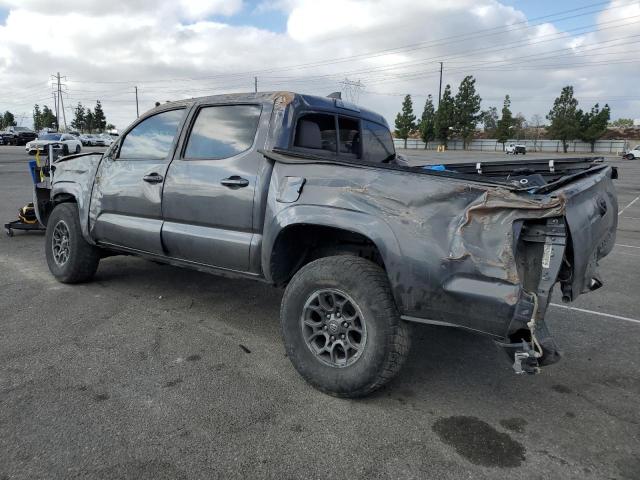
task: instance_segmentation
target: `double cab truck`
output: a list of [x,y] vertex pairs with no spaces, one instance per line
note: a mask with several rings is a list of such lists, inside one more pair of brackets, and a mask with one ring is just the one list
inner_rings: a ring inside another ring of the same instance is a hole
[[45,251],[50,272],[62,283],[89,282],[102,261],[115,254],[134,254],[151,260],[212,273],[256,279],[284,289],[280,316],[283,341],[294,368],[313,386],[334,396],[355,397],[367,395],[392,379],[408,356],[412,323],[458,327],[489,336],[506,352],[516,373],[534,373],[560,359],[560,351],[544,322],[553,289],[566,302],[603,285],[597,273],[598,261],[613,249],[617,223],[616,170],[597,158],[413,166],[395,152],[391,134],[383,116],[340,100],[285,92],[218,95],[163,104],[139,117],[105,152],[65,156],[52,163],[47,181],[36,188],[37,215],[46,226]]

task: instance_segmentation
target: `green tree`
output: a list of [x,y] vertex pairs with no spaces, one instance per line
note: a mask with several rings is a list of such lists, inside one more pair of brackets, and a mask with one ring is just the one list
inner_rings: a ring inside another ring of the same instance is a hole
[[106,130],[109,131],[114,130],[116,129],[115,125],[111,124],[113,123],[108,123],[106,126]]
[[93,124],[94,122],[94,128],[99,132],[104,131],[107,123],[105,115],[103,110],[101,104],[100,100],[97,100],[95,108],[93,113],[94,119]]
[[1,124],[2,122],[2,129],[5,129],[12,126],[16,126],[17,124],[14,115],[9,111],[5,111],[5,112],[2,117]]
[[435,139],[435,110],[432,95],[428,94],[418,128],[421,138],[425,144],[425,150],[427,147],[427,143]]
[[624,128],[629,128],[633,127],[633,119],[629,118],[620,118],[610,123],[612,124],[609,124],[613,127]]
[[580,139],[590,144],[591,148],[591,152],[594,152],[596,141],[602,137],[606,133],[608,124],[610,117],[610,107],[606,104],[600,111],[599,104],[596,103],[589,112],[582,114],[580,120]]
[[503,149],[506,142],[511,136],[511,131],[514,125],[514,121],[512,113],[510,109],[511,101],[509,95],[506,95],[503,103],[503,107],[501,113],[502,115],[500,119],[497,123],[496,135],[498,143],[502,143]]
[[79,101],[74,110],[74,117],[71,123],[71,127],[79,131],[84,132],[85,126],[85,109]]
[[90,108],[86,108],[84,119],[85,132],[89,133],[93,133],[93,131],[96,127],[95,120],[95,116],[93,112],[92,112]]
[[546,118],[551,122],[547,130],[551,138],[555,138],[561,140],[563,144],[563,149],[566,154],[568,147],[568,141],[579,137],[580,129],[580,118],[581,114],[578,109],[578,101],[573,97],[573,86],[565,86],[562,90],[560,96],[555,99],[554,104]]
[[406,95],[403,101],[401,112],[397,114],[395,121],[395,133],[397,137],[404,140],[404,148],[407,148],[407,139],[412,132],[415,131],[416,127],[415,123],[416,117],[413,113],[413,109],[412,100],[410,95]]
[[43,105],[41,117],[41,128],[53,128],[57,129],[58,121],[57,123],[57,118],[54,113],[47,105]]
[[33,129],[36,131],[40,131],[42,128],[42,114],[40,108],[38,104],[34,104],[33,115]]
[[481,113],[481,119],[480,119],[483,124],[484,130],[486,132],[491,136],[495,134],[497,128],[498,116],[497,108],[493,106],[486,110]]
[[455,122],[455,104],[450,85],[447,84],[444,91],[437,110],[436,115],[435,129],[437,138],[446,146],[451,135]]
[[469,141],[475,132],[477,124],[480,119],[480,111],[481,97],[476,93],[475,84],[475,79],[469,75],[464,78],[460,84],[459,88],[454,101],[455,120],[454,131],[462,137],[463,141],[463,148],[466,149]]

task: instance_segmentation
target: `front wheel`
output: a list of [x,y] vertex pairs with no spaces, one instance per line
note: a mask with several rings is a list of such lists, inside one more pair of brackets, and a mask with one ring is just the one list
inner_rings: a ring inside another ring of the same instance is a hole
[[339,397],[361,397],[371,393],[388,382],[398,373],[408,354],[410,345],[409,325],[401,320],[394,301],[386,274],[383,269],[369,260],[349,255],[343,255],[321,258],[308,264],[297,272],[287,287],[281,304],[281,328],[288,357],[296,369],[308,383],[327,394]]
[[63,203],[56,206],[48,219],[45,240],[45,253],[49,269],[56,279],[63,283],[78,283],[90,280],[97,270],[100,258],[100,252],[98,248],[88,243],[82,236],[78,208],[75,203]]
[[634,160],[635,158],[634,154],[630,153],[625,156],[625,158],[628,160]]
[[77,145],[75,149],[75,153],[77,154],[80,153],[81,149],[80,145]]

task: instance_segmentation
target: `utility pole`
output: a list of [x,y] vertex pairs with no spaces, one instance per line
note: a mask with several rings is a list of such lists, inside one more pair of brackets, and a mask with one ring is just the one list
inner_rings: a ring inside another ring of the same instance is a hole
[[138,88],[139,87],[135,86],[135,90],[136,106],[136,114],[138,118],[139,116],[139,111],[138,94]]
[[257,93],[258,91],[258,78],[256,75],[254,78],[254,92]]
[[57,102],[56,93],[52,91],[53,100],[54,104],[54,110],[56,113],[56,131],[60,130],[59,129],[58,110],[58,106]]
[[59,118],[60,110],[62,113],[65,131],[67,130],[66,114],[65,112],[63,99],[62,92],[62,88],[61,77],[59,71],[54,77],[52,74],[52,78],[56,81],[57,99],[56,103],[56,94],[54,94],[54,102],[56,109],[56,118],[57,130],[59,130],[60,125]]
[[441,98],[442,85],[443,67],[443,62],[439,62],[440,64],[440,75],[439,88],[438,107],[438,109],[440,104]]

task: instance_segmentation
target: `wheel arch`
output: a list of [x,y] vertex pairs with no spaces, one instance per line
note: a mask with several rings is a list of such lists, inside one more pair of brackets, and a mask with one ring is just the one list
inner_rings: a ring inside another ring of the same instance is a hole
[[375,261],[385,270],[392,286],[395,272],[402,256],[398,242],[390,227],[381,219],[365,213],[322,206],[301,205],[290,207],[278,213],[266,227],[264,240],[262,246],[262,263],[266,279],[274,284],[283,285],[303,266],[313,260],[327,255],[308,255],[313,251],[348,245],[348,250],[360,250],[372,256],[360,255]]

